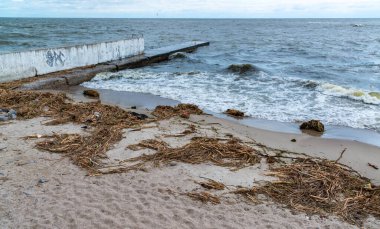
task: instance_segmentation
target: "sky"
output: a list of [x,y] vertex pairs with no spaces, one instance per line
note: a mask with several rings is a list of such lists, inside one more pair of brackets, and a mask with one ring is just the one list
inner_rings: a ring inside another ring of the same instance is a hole
[[380,0],[0,0],[0,17],[77,17],[84,18],[88,17],[111,18],[327,18],[380,18]]

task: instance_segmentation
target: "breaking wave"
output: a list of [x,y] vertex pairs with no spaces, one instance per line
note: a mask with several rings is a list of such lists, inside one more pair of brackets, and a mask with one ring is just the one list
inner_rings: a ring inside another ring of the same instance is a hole
[[336,85],[329,83],[322,83],[318,88],[321,92],[326,94],[329,95],[347,98],[359,101],[361,101],[368,104],[380,105],[380,92],[374,92],[366,91],[358,89],[342,87],[343,86]]
[[220,113],[229,108],[238,109],[255,118],[280,121],[291,122],[298,120],[319,119],[328,124],[348,126],[356,128],[365,128],[380,131],[380,119],[378,115],[380,111],[380,93],[347,88],[328,83],[301,79],[297,78],[276,76],[261,72],[254,77],[243,78],[235,74],[216,73],[196,71],[182,72],[154,72],[141,70],[131,70],[115,73],[100,73],[92,81],[84,83],[85,87],[148,93],[188,103],[194,103],[207,110]]

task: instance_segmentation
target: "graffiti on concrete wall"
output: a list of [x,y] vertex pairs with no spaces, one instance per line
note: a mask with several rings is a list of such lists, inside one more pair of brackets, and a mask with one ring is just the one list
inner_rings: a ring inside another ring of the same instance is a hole
[[50,67],[57,66],[64,66],[65,61],[65,57],[63,53],[60,51],[58,52],[50,50],[46,52],[46,62]]

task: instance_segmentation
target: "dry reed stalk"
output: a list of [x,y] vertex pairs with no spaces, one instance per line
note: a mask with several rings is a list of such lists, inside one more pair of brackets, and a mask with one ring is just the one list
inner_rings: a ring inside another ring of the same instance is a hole
[[280,181],[270,182],[262,186],[256,187],[249,189],[238,190],[237,194],[241,194],[250,198],[259,194],[265,194],[274,201],[288,206],[294,209],[311,214],[328,215],[334,214],[340,217],[349,223],[361,226],[364,220],[370,215],[380,218],[380,188],[372,186],[368,179],[359,176],[349,169],[335,162],[324,160],[300,159],[293,163],[276,168],[272,168],[273,175],[279,178]]
[[206,192],[199,192],[201,193],[194,192],[186,193],[186,195],[190,197],[192,199],[198,201],[202,201],[200,202],[205,203],[220,204],[221,203],[219,197],[216,196],[210,193]]
[[201,182],[195,182],[200,185],[204,188],[208,189],[223,190],[225,189],[225,185],[223,183],[219,182],[216,181],[208,178],[207,179],[206,177],[207,181]]
[[197,137],[199,138],[193,138],[190,143],[178,148],[171,148],[166,146],[161,142],[156,142],[152,141],[155,145],[151,145],[148,147],[157,149],[156,153],[148,155],[143,155],[130,159],[126,160],[126,162],[140,162],[141,164],[152,163],[157,166],[161,164],[167,164],[174,161],[192,164],[198,164],[210,162],[216,165],[230,168],[236,170],[253,165],[260,162],[260,158],[254,149],[248,146],[241,144],[235,140],[231,140],[224,142],[218,139]]
[[106,153],[115,143],[119,142],[122,138],[122,134],[123,126],[113,126],[109,128],[107,127],[99,127],[94,130],[91,135],[87,136],[83,136],[76,134],[67,134],[57,135],[50,136],[47,140],[40,142],[36,143],[36,148],[56,153],[61,153],[65,154],[77,165],[87,169],[92,173],[96,172],[97,169],[100,168],[100,164],[99,159],[106,158]]
[[58,94],[29,91],[18,91],[6,90],[0,89],[0,107],[11,109],[9,108],[16,109],[18,118],[24,119],[28,119],[41,116],[52,116],[58,113],[61,106],[67,102],[68,98],[64,94],[60,93]]
[[129,128],[139,126],[143,122],[128,112],[118,107],[104,105],[98,102],[88,103],[73,103],[68,100],[65,94],[56,94],[43,92],[27,91],[18,91],[4,90],[0,89],[0,107],[12,108],[16,110],[19,119],[28,119],[40,116],[48,116],[54,119],[46,123],[52,125],[62,124],[70,122],[81,124],[89,125],[94,127],[89,136],[82,136],[74,134],[69,135],[65,134],[61,135],[44,136],[45,140],[36,144],[37,148],[53,152],[67,154],[74,162],[74,163],[87,169],[93,173],[99,166],[99,159],[106,157],[106,152],[116,143],[122,139],[122,132],[124,128]]
[[167,119],[176,116],[181,116],[185,114],[188,115],[192,114],[196,114],[198,115],[203,114],[203,111],[198,108],[198,106],[191,104],[180,104],[174,107],[168,106],[157,106],[153,112],[152,111],[152,115],[153,115],[160,119]]
[[133,150],[133,151],[137,151],[146,148],[156,150],[158,150],[163,147],[168,147],[168,144],[165,142],[153,139],[147,139],[149,140],[144,140],[137,144],[131,145],[130,145],[126,148]]

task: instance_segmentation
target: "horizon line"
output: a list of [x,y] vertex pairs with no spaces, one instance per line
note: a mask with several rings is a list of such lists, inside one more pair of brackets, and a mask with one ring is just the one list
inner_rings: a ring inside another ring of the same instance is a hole
[[244,17],[240,18],[236,17],[225,17],[227,18],[217,17],[52,17],[46,17],[32,16],[28,17],[8,16],[0,16],[0,18],[14,18],[35,19],[380,19],[380,17]]

